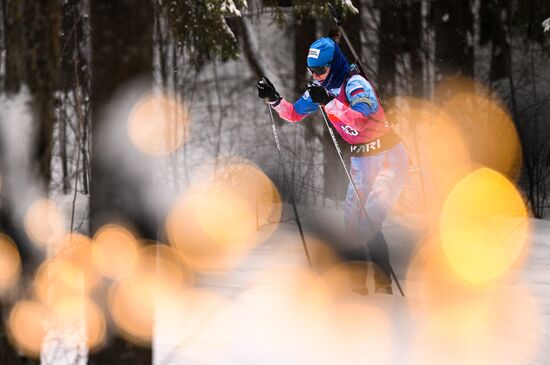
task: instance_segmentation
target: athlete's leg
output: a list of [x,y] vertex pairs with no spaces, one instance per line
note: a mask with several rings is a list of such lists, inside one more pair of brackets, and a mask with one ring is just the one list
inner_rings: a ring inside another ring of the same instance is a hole
[[[344,215],[347,237],[346,246],[341,248],[340,253],[341,258],[346,262],[355,262],[350,269],[350,278],[352,290],[364,295],[368,293],[367,286],[367,260],[371,260],[367,255],[365,244],[366,237],[365,235],[364,222],[365,218],[364,213],[355,191],[353,185],[349,183],[346,197]],[[353,157],[350,169],[350,175],[359,192],[362,202],[365,202],[368,191],[364,185],[373,185],[371,184],[366,184],[365,164],[362,158]]]
[[399,144],[393,148],[380,154],[383,158],[379,161],[380,165],[371,190],[367,196],[366,207],[370,218],[378,224],[375,234],[370,243],[372,260],[377,266],[377,270],[375,270],[375,282],[379,285],[386,285],[391,284],[389,254],[388,247],[382,232],[382,224],[398,198],[406,182],[408,174],[408,156],[402,144]]

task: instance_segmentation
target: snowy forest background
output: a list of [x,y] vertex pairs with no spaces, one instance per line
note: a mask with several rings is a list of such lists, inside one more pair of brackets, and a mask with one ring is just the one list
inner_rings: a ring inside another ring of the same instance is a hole
[[[27,207],[39,197],[51,197],[69,214],[69,230],[91,235],[114,217],[130,223],[140,237],[153,240],[159,238],[159,219],[168,209],[171,198],[191,186],[196,171],[238,157],[253,161],[275,184],[286,202],[288,198],[265,104],[257,98],[255,84],[264,75],[270,78],[284,97],[294,101],[303,91],[308,77],[305,57],[310,43],[334,27],[324,1],[150,0],[68,0],[58,1],[2,0],[0,10],[0,182],[0,229],[16,242],[23,262],[23,277],[31,278],[44,253],[34,249],[20,222]],[[431,209],[419,201],[438,186],[422,169],[420,139],[414,137],[415,116],[408,111],[419,99],[441,106],[446,98],[466,88],[500,101],[518,135],[520,152],[515,159],[514,142],[489,131],[479,131],[475,109],[463,105],[454,106],[460,129],[474,145],[484,146],[471,152],[474,163],[490,165],[518,183],[533,218],[544,218],[550,210],[550,13],[550,2],[543,0],[354,0],[337,4],[344,17],[344,27],[369,69],[370,74],[407,144],[412,157],[411,179],[398,208],[409,214],[423,214]],[[318,115],[299,125],[277,124],[294,195],[302,206],[340,207],[347,187],[346,177],[327,131]],[[118,104],[127,109],[148,90],[173,96],[186,123],[175,133],[186,141],[168,154],[143,154],[136,158],[124,154],[126,142],[117,128],[105,133]],[[89,355],[89,364],[151,364],[150,349],[137,347],[114,335],[100,351]],[[29,364],[37,362],[11,347],[2,325],[0,363]],[[13,299],[30,289],[22,285],[3,300],[2,313],[6,320]],[[507,161],[486,161],[486,147],[514,155]],[[349,55],[343,42],[339,45]]]

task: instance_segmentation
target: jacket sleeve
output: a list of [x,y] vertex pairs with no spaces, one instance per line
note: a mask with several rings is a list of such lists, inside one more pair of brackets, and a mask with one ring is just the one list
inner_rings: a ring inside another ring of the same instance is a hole
[[293,104],[292,104],[284,99],[277,105],[272,108],[277,111],[280,117],[290,122],[298,122],[306,116],[317,109],[318,105],[312,102],[312,101],[307,90],[300,99],[299,99]]
[[354,75],[349,80],[345,89],[347,99],[352,109],[358,111],[367,116],[377,112],[380,106],[373,87],[365,78],[359,75]]

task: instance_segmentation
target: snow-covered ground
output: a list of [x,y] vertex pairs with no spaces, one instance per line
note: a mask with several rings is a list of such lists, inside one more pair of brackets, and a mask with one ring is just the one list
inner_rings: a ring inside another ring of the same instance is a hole
[[[474,298],[457,296],[456,307],[449,304],[456,293],[443,290],[439,303],[446,303],[448,308],[430,307],[417,284],[406,277],[415,251],[425,232],[416,216],[394,216],[383,227],[390,247],[394,269],[406,292],[406,297],[376,294],[361,296],[345,289],[346,285],[330,276],[317,270],[316,274],[307,273],[307,264],[297,227],[292,220],[281,223],[273,236],[248,254],[237,268],[227,273],[199,277],[198,286],[200,294],[160,314],[154,345],[154,365],[191,364],[516,364],[548,364],[550,357],[550,279],[547,272],[550,262],[550,221],[531,220],[532,230],[528,240],[528,253],[522,265],[502,279],[499,285]],[[306,241],[316,264],[328,260],[319,248],[319,233],[331,231],[336,238],[343,233],[342,211],[301,209],[303,223],[307,227]]]

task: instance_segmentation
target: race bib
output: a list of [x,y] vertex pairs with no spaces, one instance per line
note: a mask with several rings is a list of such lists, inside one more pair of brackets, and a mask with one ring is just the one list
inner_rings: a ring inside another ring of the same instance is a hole
[[355,130],[355,129],[350,126],[346,125],[342,125],[344,126],[341,126],[342,130],[349,135],[354,136],[360,135],[359,134],[359,132]]

